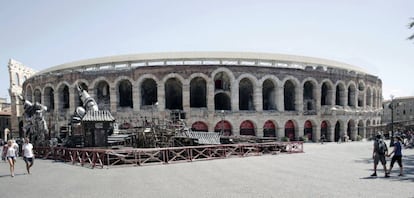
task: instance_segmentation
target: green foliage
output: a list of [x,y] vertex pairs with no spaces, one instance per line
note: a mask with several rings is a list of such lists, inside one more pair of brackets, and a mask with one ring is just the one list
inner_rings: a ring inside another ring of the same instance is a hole
[[361,141],[362,140],[362,136],[358,135],[357,135],[356,139],[357,141]]
[[306,142],[310,139],[307,138],[309,137],[305,135],[299,138],[300,141]]
[[288,137],[283,137],[281,138],[282,142],[289,142],[290,141]]

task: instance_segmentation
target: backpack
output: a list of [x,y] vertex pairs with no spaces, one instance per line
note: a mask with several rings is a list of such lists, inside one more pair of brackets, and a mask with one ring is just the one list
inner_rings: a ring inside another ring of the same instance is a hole
[[387,147],[385,142],[381,139],[380,139],[377,141],[378,145],[377,153],[381,155],[385,155],[386,151],[387,151]]

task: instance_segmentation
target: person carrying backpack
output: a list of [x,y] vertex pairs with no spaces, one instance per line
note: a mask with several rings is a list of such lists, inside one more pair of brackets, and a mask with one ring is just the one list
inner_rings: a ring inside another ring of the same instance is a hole
[[385,175],[385,177],[389,177],[386,166],[386,158],[385,158],[388,154],[388,149],[385,142],[382,138],[382,136],[381,134],[377,134],[374,142],[373,151],[374,169],[374,173],[370,176],[377,176],[377,166],[380,161],[383,166]]

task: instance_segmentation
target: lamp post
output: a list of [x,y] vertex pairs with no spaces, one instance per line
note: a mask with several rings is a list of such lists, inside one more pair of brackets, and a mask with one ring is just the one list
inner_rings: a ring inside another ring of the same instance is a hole
[[394,107],[395,109],[394,101],[394,97],[393,95],[389,96],[391,97],[391,101],[389,105],[389,107],[391,110],[391,126],[390,141],[390,147],[394,146],[394,140],[393,136],[394,130]]

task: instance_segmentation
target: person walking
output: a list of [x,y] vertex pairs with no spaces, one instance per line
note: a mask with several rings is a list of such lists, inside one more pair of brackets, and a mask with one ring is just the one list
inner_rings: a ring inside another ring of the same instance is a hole
[[389,157],[392,155],[390,154],[394,154],[392,157],[388,174],[390,174],[392,169],[395,162],[397,162],[400,168],[400,174],[397,176],[403,176],[403,172],[402,157],[402,140],[400,137],[396,136],[395,138],[394,136],[394,148],[392,152],[387,155]]
[[16,156],[16,151],[14,146],[13,145],[13,141],[11,140],[10,139],[7,143],[8,147],[7,148],[6,158],[10,166],[10,169],[11,177],[14,177],[14,172]]
[[30,168],[33,166],[34,160],[33,146],[30,142],[29,138],[26,137],[24,140],[24,143],[22,147],[23,153],[23,158],[26,164],[27,173],[30,174]]
[[374,141],[373,152],[374,168],[374,173],[370,176],[377,176],[377,166],[380,161],[383,166],[385,175],[385,177],[389,177],[386,167],[386,158],[385,158],[388,153],[388,150],[386,144],[382,138],[382,136],[381,134],[377,134],[376,136],[376,140]]

